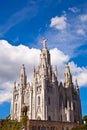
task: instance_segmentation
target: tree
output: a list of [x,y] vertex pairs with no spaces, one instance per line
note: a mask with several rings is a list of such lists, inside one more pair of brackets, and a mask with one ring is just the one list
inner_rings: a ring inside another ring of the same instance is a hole
[[[87,124],[86,122],[86,124],[83,124],[78,126],[74,128],[71,129],[73,130],[87,130]],[[86,121],[87,122],[87,117],[87,116],[84,116],[83,118],[83,122]]]
[[83,117],[83,121],[87,121],[87,115]]

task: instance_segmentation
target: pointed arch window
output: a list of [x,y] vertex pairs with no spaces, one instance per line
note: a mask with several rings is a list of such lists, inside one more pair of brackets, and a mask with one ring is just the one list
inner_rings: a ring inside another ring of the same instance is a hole
[[40,96],[38,96],[38,105],[40,105]]
[[67,130],[69,130],[68,126],[66,129]]
[[51,121],[51,116],[48,116],[48,120]]
[[17,102],[15,105],[15,113],[17,110]]
[[62,114],[61,116],[61,122],[62,120]]
[[48,98],[48,105],[50,105],[50,95]]
[[64,130],[64,127],[62,127],[62,130]]
[[47,127],[43,126],[42,125],[41,130],[46,130],[46,128]]
[[74,112],[75,110],[75,103],[74,101],[73,106]]

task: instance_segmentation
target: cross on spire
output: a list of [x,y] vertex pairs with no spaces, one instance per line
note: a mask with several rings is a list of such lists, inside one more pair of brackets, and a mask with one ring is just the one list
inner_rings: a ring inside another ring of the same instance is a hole
[[41,43],[43,44],[43,48],[46,48],[46,43],[48,39],[43,39],[43,41]]

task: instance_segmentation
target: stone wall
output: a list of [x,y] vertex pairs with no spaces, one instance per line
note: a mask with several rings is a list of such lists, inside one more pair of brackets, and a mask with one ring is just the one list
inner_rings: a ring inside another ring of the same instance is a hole
[[63,122],[51,121],[37,120],[28,120],[27,125],[27,130],[70,130],[74,127],[78,125],[75,123]]

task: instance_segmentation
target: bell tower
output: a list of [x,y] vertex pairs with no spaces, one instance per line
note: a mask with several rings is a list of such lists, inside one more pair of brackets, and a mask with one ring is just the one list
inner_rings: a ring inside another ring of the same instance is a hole
[[[18,83],[19,91],[19,97],[18,101],[19,99],[18,103],[18,107],[19,113],[18,112],[19,115],[19,119],[17,120],[20,120],[22,115],[23,115],[24,110],[24,106],[25,102],[24,103],[25,92],[27,81],[27,79],[24,63],[21,68],[19,79],[19,85]],[[25,105],[25,107],[26,107],[26,106]]]
[[72,77],[68,63],[67,63],[65,67],[64,82],[64,84],[65,88],[66,88],[70,87],[72,83]]
[[20,73],[19,80],[20,87],[25,88],[26,87],[27,79],[26,72],[25,71],[25,67],[23,63]]

